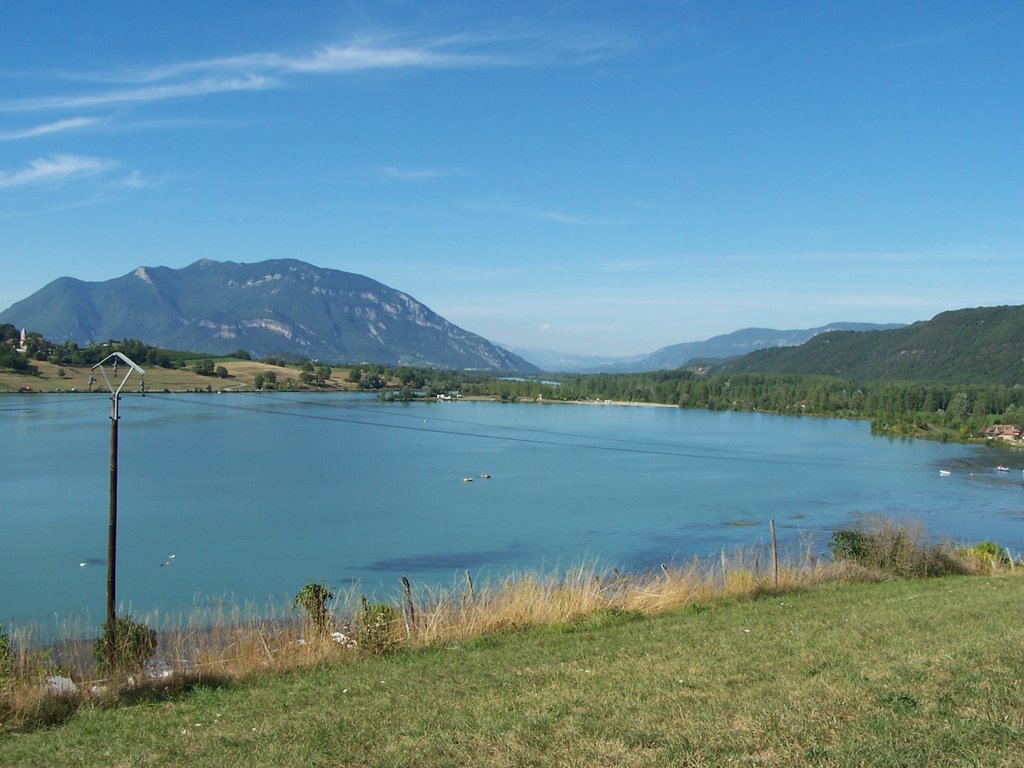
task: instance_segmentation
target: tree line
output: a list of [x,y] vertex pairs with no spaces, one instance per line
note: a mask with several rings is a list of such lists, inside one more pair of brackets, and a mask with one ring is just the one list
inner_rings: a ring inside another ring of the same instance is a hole
[[1010,424],[1024,429],[1024,387],[990,384],[952,385],[909,382],[856,383],[843,378],[818,375],[755,373],[701,375],[685,369],[645,373],[562,376],[557,383],[537,380],[466,379],[463,383],[462,394],[495,396],[502,400],[583,401],[612,401],[665,404],[711,410],[757,411],[783,414],[868,419],[876,433],[950,439],[967,439],[994,423]]
[[[364,391],[377,392],[386,399],[409,399],[456,393],[466,396],[494,397],[502,401],[614,401],[673,405],[684,408],[765,412],[782,414],[867,419],[876,433],[948,440],[970,438],[996,422],[1024,428],[1024,386],[996,384],[954,384],[889,381],[858,383],[841,377],[809,374],[751,372],[704,374],[684,369],[640,373],[563,375],[540,378],[496,377],[491,373],[363,363],[351,366],[345,379]],[[32,360],[71,366],[92,366],[113,351],[120,351],[140,364],[170,368],[191,365],[197,373],[214,376],[227,374],[209,355],[163,349],[128,339],[79,347],[74,342],[52,343],[32,331],[26,335],[24,352],[18,353],[20,331],[10,324],[0,325],[0,368],[33,374]],[[276,389],[298,384],[323,385],[334,373],[329,365],[306,360],[297,363],[298,377],[281,380],[272,372],[262,373],[256,388]],[[264,358],[262,362],[285,367],[287,361],[277,358]],[[226,357],[252,359],[241,348]]]

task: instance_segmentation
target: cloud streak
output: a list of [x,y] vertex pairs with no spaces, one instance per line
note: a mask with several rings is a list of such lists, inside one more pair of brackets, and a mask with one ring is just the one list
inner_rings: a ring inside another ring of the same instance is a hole
[[76,117],[36,126],[18,131],[0,133],[0,141],[11,141],[27,139],[89,127],[101,122],[100,118],[84,117]]
[[453,169],[442,169],[428,168],[414,169],[400,168],[392,166],[385,166],[377,169],[380,174],[390,179],[405,181],[422,181],[454,176],[458,176],[463,175],[461,171]]
[[174,63],[148,68],[127,69],[111,72],[63,72],[58,76],[65,81],[114,84],[122,86],[90,93],[30,98],[0,103],[0,110],[11,112],[22,112],[103,107],[123,104],[153,102],[232,92],[257,91],[284,87],[292,77],[307,75],[344,75],[362,72],[428,69],[471,69],[525,65],[531,61],[531,53],[503,53],[492,39],[477,39],[467,34],[417,41],[397,41],[385,38],[358,38],[343,44],[325,46],[304,55],[290,55],[268,52]]
[[506,203],[502,201],[480,200],[473,200],[463,204],[467,209],[480,211],[501,213],[553,222],[558,224],[588,227],[607,227],[624,225],[625,221],[616,217],[572,214],[557,210],[542,210],[523,207]]
[[21,112],[102,107],[122,104],[161,101],[186,98],[218,93],[263,90],[277,86],[279,81],[259,75],[250,75],[243,77],[212,77],[180,83],[158,85],[147,87],[109,90],[104,92],[69,96],[44,97],[7,102],[1,107],[7,112]]
[[60,184],[68,180],[89,177],[104,173],[117,166],[117,162],[107,159],[65,154],[52,154],[46,157],[33,160],[23,169],[11,172],[0,171],[0,188],[9,188],[42,185]]
[[548,211],[533,214],[535,217],[561,224],[574,225],[588,227],[603,227],[619,225],[623,223],[622,221],[611,217],[602,217],[574,215],[556,211]]

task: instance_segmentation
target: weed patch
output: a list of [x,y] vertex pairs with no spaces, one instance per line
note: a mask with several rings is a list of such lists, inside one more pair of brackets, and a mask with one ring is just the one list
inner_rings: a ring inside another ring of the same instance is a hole
[[921,578],[968,574],[975,570],[970,562],[948,544],[934,544],[927,541],[920,526],[907,524],[897,524],[878,516],[865,516],[856,527],[835,531],[829,542],[829,548],[836,559],[850,561],[865,568],[904,578]]

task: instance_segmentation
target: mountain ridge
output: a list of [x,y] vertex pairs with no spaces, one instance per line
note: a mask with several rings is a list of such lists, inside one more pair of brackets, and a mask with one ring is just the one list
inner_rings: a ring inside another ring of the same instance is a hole
[[0,321],[34,329],[53,341],[73,341],[79,344],[129,337],[157,346],[225,354],[240,348],[258,356],[279,355],[317,359],[335,363],[373,362],[394,365],[527,372],[537,370],[531,363],[446,320],[409,295],[363,275],[318,267],[295,259],[276,259],[250,263],[201,259],[181,269],[141,266],[129,273],[107,281],[89,282],[62,276],[0,313]]
[[680,368],[695,360],[702,361],[738,357],[757,349],[785,346],[798,346],[817,335],[837,330],[846,330],[859,332],[900,328],[902,324],[886,324],[843,322],[835,322],[809,329],[778,330],[758,327],[746,328],[700,341],[686,342],[665,346],[651,353],[624,357],[576,355],[546,350],[507,346],[510,350],[547,371],[574,373],[630,373]]

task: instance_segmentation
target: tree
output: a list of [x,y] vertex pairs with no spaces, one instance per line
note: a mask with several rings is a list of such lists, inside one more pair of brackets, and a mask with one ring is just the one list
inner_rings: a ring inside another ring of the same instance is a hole
[[214,363],[212,359],[207,358],[197,361],[193,365],[193,370],[196,374],[205,376],[214,375],[215,371]]
[[296,594],[292,601],[293,607],[299,609],[313,632],[320,635],[326,635],[330,630],[330,616],[326,605],[327,601],[334,599],[334,595],[324,583],[310,581]]
[[[114,645],[113,660],[116,670],[131,672],[141,669],[157,648],[157,632],[144,624],[127,615],[115,618]],[[105,636],[95,640],[93,644],[93,655],[99,669],[107,674],[116,671],[107,668],[107,663],[110,656],[107,652],[107,638]]]

